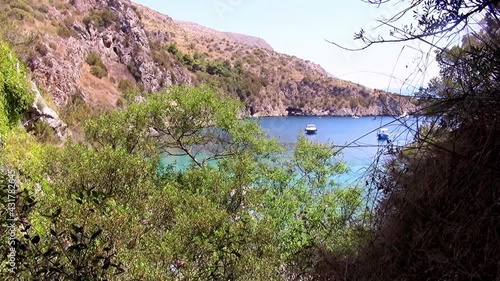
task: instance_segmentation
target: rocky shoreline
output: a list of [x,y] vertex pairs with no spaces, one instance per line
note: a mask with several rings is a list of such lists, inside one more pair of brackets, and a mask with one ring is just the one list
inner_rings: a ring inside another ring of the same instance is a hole
[[306,117],[317,116],[346,117],[350,117],[354,115],[361,117],[380,116],[399,116],[405,113],[411,114],[418,113],[418,106],[412,103],[407,103],[403,106],[399,105],[390,109],[378,106],[371,106],[370,108],[358,110],[354,110],[349,108],[342,108],[338,110],[305,109],[295,108],[290,107],[285,109],[269,110],[250,112],[252,117],[273,117],[296,116],[302,116]]

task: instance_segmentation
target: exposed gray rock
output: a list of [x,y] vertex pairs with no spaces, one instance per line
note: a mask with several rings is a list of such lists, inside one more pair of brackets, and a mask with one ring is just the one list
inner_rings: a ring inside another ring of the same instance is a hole
[[[51,93],[58,108],[64,106],[72,95],[81,94],[87,102],[99,105],[115,106],[120,94],[116,88],[122,79],[135,80],[143,90],[155,92],[173,84],[194,84],[204,80],[191,71],[165,50],[165,45],[174,41],[185,42],[180,47],[185,48],[187,43],[193,43],[195,49],[190,51],[208,52],[211,57],[215,51],[210,51],[211,46],[220,52],[212,58],[243,60],[242,65],[251,79],[253,96],[236,94],[243,99],[248,98],[251,114],[258,116],[285,116],[289,114],[288,107],[300,109],[292,113],[298,115],[393,115],[414,111],[415,105],[405,100],[350,82],[331,77],[320,65],[292,56],[276,53],[264,40],[250,36],[217,31],[197,24],[178,21],[127,0],[72,0],[71,5],[63,9],[51,7],[46,19],[55,19],[72,31],[70,37],[47,33],[42,36],[48,46],[53,45],[45,56],[35,58],[29,63],[37,85]],[[90,52],[97,52],[108,69],[108,75],[99,81],[88,73],[90,66],[86,65],[86,58]],[[117,19],[107,26],[95,26],[91,21],[70,15],[86,15],[105,10],[112,12]]]
[[[82,68],[89,53],[94,52],[99,54],[105,65],[123,65],[124,69],[114,73],[116,82],[122,79],[134,79],[143,86],[145,91],[157,91],[169,85],[181,83],[192,84],[192,76],[186,69],[175,66],[169,69],[157,64],[153,58],[149,38],[139,16],[128,0],[73,0],[69,12],[76,12],[86,15],[99,10],[109,9],[117,16],[117,23],[106,28],[96,27],[90,21],[85,24],[77,20],[67,27],[77,34],[63,40],[57,35],[45,34],[45,40],[56,44],[64,43],[64,47],[52,50],[41,60],[37,58],[30,65],[35,81],[42,87],[51,93],[55,102],[58,107],[63,107],[71,96],[83,91],[80,81],[82,74]],[[64,15],[56,9],[51,9],[49,15],[54,18],[63,19]],[[168,30],[159,37],[168,38]]]
[[56,136],[61,140],[66,138],[70,133],[67,129],[67,124],[62,121],[59,117],[56,111],[49,107],[44,100],[35,84],[33,82],[32,86],[32,90],[35,94],[35,97],[34,101],[26,113],[23,120],[23,124],[28,130],[32,130],[37,122],[46,122],[53,130]]

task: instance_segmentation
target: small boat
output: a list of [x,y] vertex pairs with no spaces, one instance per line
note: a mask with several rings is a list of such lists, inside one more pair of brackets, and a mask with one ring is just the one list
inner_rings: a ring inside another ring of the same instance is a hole
[[305,129],[306,134],[315,134],[317,133],[317,129],[315,125],[313,124],[308,124]]
[[380,140],[388,140],[390,135],[388,132],[388,128],[380,128],[377,133],[377,139]]
[[358,106],[353,113],[352,116],[352,118],[357,119],[360,117],[357,115],[357,112],[359,108]]
[[402,114],[397,118],[402,119],[404,118],[407,119],[409,118],[409,114],[405,111],[406,112],[402,112],[404,113]]

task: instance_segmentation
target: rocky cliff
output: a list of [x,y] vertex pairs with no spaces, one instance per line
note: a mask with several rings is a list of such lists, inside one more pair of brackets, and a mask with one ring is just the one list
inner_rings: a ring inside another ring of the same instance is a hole
[[38,87],[49,93],[58,108],[64,108],[73,95],[80,97],[92,106],[107,108],[116,106],[123,98],[123,85],[135,85],[141,90],[154,92],[173,84],[191,84],[208,83],[242,100],[248,107],[252,114],[261,116],[294,114],[317,115],[367,115],[398,114],[404,111],[410,112],[416,107],[409,98],[386,93],[332,77],[317,64],[273,51],[272,47],[262,39],[240,34],[220,32],[196,24],[179,21],[127,0],[42,0],[36,3],[23,0],[13,0],[0,4],[6,12],[4,20],[18,19],[17,30],[20,36],[34,38],[26,48],[20,51]]

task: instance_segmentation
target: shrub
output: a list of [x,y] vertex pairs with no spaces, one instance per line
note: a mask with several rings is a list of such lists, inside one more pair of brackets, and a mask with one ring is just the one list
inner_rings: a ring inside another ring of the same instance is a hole
[[131,90],[136,90],[137,88],[137,87],[136,83],[127,79],[121,79],[118,84],[118,89],[123,93],[124,93]]
[[50,126],[46,121],[39,121],[35,123],[33,130],[34,135],[36,136],[39,141],[47,143],[53,143],[57,142],[57,138],[54,133],[53,129]]
[[87,56],[86,62],[91,66],[90,73],[99,78],[101,78],[107,76],[108,72],[106,67],[102,61],[102,60],[98,53],[92,52]]
[[8,46],[0,42],[0,134],[2,129],[18,122],[33,100],[34,96],[32,91],[31,91],[23,68],[18,66],[20,63]]
[[73,37],[77,35],[76,31],[73,30],[64,25],[59,25],[57,29],[57,35],[61,37],[66,38]]
[[182,57],[182,62],[183,64],[188,66],[192,66],[194,62],[194,60],[192,56],[188,54],[184,54]]
[[206,68],[205,69],[205,65],[203,61],[201,60],[195,60],[192,65],[191,70],[195,72],[198,71],[202,71],[204,72]]
[[91,12],[91,14],[83,18],[83,23],[88,26],[88,25],[92,24],[99,29],[103,29],[107,28],[113,24],[117,21],[117,16],[113,11],[109,10],[105,9],[107,10],[103,10]]
[[82,97],[82,93],[78,89],[74,94],[70,96],[67,103],[61,110],[60,118],[66,123],[71,130],[73,136],[75,140],[79,140],[83,139],[83,133],[82,126],[85,120],[97,115],[101,112],[99,108],[89,106]]
[[25,20],[33,20],[33,16],[31,13],[19,8],[12,8],[9,12],[8,10],[8,15],[9,17],[20,21]]
[[35,51],[39,53],[42,57],[43,56],[47,55],[48,51],[48,49],[44,44],[38,43],[37,43],[35,47]]
[[107,70],[104,69],[98,66],[92,66],[90,70],[90,73],[95,76],[99,78],[102,78],[108,75]]
[[141,80],[141,75],[138,69],[134,63],[132,62],[130,62],[127,66],[128,69],[131,74],[137,81]]
[[152,48],[152,57],[155,63],[162,66],[166,69],[170,68],[171,66],[171,62],[170,62],[166,53],[165,50],[159,49],[161,50],[156,50]]
[[33,13],[33,10],[31,6],[23,1],[11,1],[13,2],[9,4],[9,7],[12,9],[17,9],[25,11],[31,14]]
[[99,55],[95,52],[90,52],[92,53],[89,53],[86,59],[87,64],[91,65],[97,65],[102,64],[102,61]]

